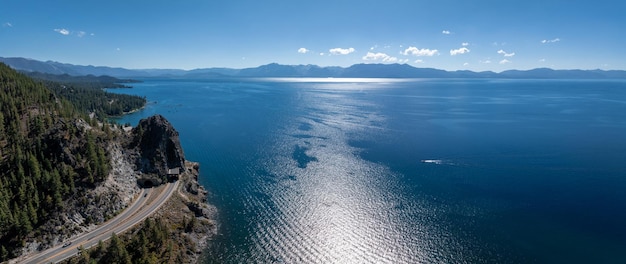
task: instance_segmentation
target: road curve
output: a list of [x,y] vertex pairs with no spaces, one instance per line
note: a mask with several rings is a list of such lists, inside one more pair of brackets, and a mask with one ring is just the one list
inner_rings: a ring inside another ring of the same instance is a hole
[[137,224],[140,223],[162,206],[171,196],[178,187],[178,180],[173,183],[167,183],[162,191],[150,202],[144,195],[147,189],[141,189],[138,198],[121,213],[112,219],[106,222],[92,231],[78,235],[68,241],[72,242],[70,246],[63,247],[62,245],[57,246],[21,259],[17,262],[30,264],[41,263],[56,263],[77,254],[80,246],[86,249],[91,247],[97,245],[100,240],[104,241],[110,238],[113,233],[120,234]]

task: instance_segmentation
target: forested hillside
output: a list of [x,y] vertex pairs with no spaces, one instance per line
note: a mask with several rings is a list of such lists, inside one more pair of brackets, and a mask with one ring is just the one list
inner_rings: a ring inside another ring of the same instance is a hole
[[37,80],[41,80],[47,88],[48,88],[58,96],[68,100],[79,110],[86,113],[94,113],[101,119],[111,116],[118,116],[136,109],[143,107],[146,103],[146,99],[135,95],[117,94],[107,92],[102,89],[107,88],[130,88],[122,83],[127,83],[138,82],[133,80],[123,80],[108,76],[95,76],[91,75],[85,76],[71,76],[66,74],[60,75],[49,74],[34,72],[29,72],[27,75]]
[[4,64],[0,65],[0,262],[19,255],[17,251],[23,246],[26,238],[39,236],[50,231],[40,229],[44,224],[61,212],[67,199],[79,197],[87,189],[93,188],[96,183],[104,180],[108,173],[110,163],[105,150],[106,140],[115,137],[108,123],[100,124],[94,119],[88,119],[85,114],[67,100],[51,91],[43,84],[13,70]]
[[136,109],[143,107],[146,103],[146,99],[141,97],[122,94],[117,94],[106,92],[98,87],[91,87],[89,83],[77,83],[65,84],[48,81],[43,83],[58,96],[68,100],[77,108],[83,112],[94,113],[101,119],[111,116],[118,116]]
[[89,75],[79,76],[73,76],[66,74],[59,74],[61,75],[47,73],[35,72],[21,72],[34,79],[51,81],[59,83],[74,84],[88,84],[89,87],[94,88],[132,88],[129,86],[125,85],[125,83],[135,83],[140,81],[129,79],[120,79],[113,77],[104,75],[100,76]]

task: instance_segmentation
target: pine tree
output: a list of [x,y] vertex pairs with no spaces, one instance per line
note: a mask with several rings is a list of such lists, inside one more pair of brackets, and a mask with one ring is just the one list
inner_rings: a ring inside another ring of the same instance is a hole
[[109,170],[109,166],[108,161],[106,157],[105,152],[103,148],[98,148],[97,153],[97,167],[96,165],[97,171],[97,176],[99,181],[101,181],[105,180],[108,174]]
[[59,172],[55,168],[51,174],[50,184],[53,197],[54,201],[54,206],[57,208],[62,206],[63,204],[62,193],[64,192],[63,188],[63,184],[61,182],[61,178]]
[[36,225],[38,221],[38,216],[37,212],[35,208],[32,204],[32,202],[29,198],[26,208],[26,209],[28,212],[28,216],[33,224]]
[[123,241],[119,239],[119,237],[114,233],[113,233],[110,240],[109,246],[107,247],[107,251],[105,255],[101,260],[102,263],[118,263],[123,264],[128,263],[128,264],[132,263],[130,256],[124,245]]
[[106,250],[102,241],[103,240],[99,240],[97,245],[94,249],[90,251],[90,257],[95,260],[97,259],[101,259],[105,254],[106,253],[105,250]]
[[1,141],[4,137],[5,130],[4,121],[4,116],[0,110],[0,139]]
[[9,253],[7,249],[6,249],[4,245],[1,245],[0,248],[0,261],[3,262],[9,259]]
[[19,214],[19,233],[20,231],[21,235],[25,235],[32,231],[33,227],[31,221],[27,212],[27,210],[21,210]]
[[12,221],[13,221],[11,211],[9,207],[9,199],[7,193],[7,191],[3,182],[3,180],[0,180],[0,233],[4,233],[10,226]]
[[30,174],[33,179],[33,180],[37,182],[41,180],[41,174],[40,163],[35,156],[31,153],[29,153],[28,165],[29,171]]

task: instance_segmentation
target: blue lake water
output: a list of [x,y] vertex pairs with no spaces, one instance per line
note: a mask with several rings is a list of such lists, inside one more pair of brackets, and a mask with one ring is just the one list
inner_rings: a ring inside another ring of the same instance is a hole
[[205,251],[211,263],[626,263],[626,81],[525,80],[263,79],[231,79],[227,80],[146,80],[131,89],[118,89],[113,92],[144,95],[150,102],[144,110],[124,117],[118,122],[136,124],[139,119],[155,114],[164,115],[179,131],[187,159],[201,162],[201,183],[210,191],[209,202],[218,207],[219,234]]

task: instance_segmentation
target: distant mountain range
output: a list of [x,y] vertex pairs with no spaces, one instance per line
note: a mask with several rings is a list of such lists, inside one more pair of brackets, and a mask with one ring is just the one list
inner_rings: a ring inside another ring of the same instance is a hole
[[346,78],[497,78],[520,79],[626,79],[626,71],[620,70],[557,70],[546,68],[540,68],[529,70],[509,70],[498,73],[490,71],[477,72],[465,70],[457,71],[448,71],[431,68],[418,68],[405,64],[356,64],[349,67],[322,67],[314,65],[283,65],[274,63],[252,68],[239,69],[221,68],[209,68],[189,70],[171,69],[142,69],[138,70],[98,66],[86,66],[69,64],[50,61],[40,61],[23,58],[4,58],[0,57],[0,61],[17,70],[29,72],[36,72],[52,74],[66,74],[74,76],[93,75],[98,76],[105,75],[123,78],[157,77],[164,78],[209,78],[250,77],[323,77]]

